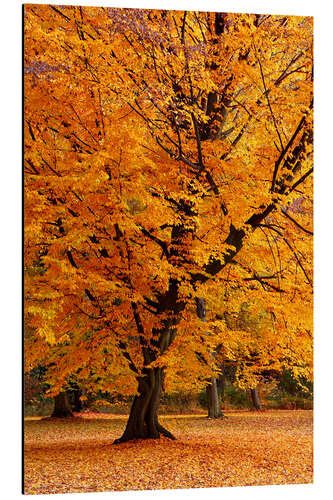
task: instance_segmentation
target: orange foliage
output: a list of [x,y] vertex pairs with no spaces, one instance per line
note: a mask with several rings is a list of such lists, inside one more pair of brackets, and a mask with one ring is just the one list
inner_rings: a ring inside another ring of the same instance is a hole
[[[219,346],[222,358],[238,363],[239,384],[254,386],[265,370],[291,366],[296,376],[312,377],[312,19],[306,17],[258,16],[250,15],[25,5],[25,248],[27,320],[31,328],[27,342],[27,370],[39,361],[50,365],[49,380],[54,395],[74,373],[89,388],[134,393],[137,378],[163,373],[167,390],[178,382],[186,389],[202,383],[218,369],[211,354]],[[205,299],[207,310],[206,322],[196,315],[195,299],[199,297]],[[246,308],[248,320],[229,325]]]

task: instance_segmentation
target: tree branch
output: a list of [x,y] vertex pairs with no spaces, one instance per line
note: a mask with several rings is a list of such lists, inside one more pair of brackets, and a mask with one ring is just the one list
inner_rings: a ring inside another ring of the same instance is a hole
[[288,214],[285,210],[281,209],[282,214],[284,215],[300,229],[304,232],[310,235],[313,235],[313,232],[307,229],[302,226],[293,218]]

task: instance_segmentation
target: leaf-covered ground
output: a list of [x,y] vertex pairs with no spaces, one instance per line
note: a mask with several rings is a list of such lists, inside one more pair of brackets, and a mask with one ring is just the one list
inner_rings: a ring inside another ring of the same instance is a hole
[[225,420],[209,420],[203,415],[169,416],[161,417],[161,422],[177,436],[176,442],[165,439],[132,442],[114,446],[113,440],[120,436],[126,422],[126,416],[88,415],[83,419],[59,420],[29,420],[25,422],[25,494],[63,493],[121,490],[164,489],[279,484],[309,483],[313,482],[312,444],[313,432],[312,411],[267,411],[263,413],[245,412],[230,412]]

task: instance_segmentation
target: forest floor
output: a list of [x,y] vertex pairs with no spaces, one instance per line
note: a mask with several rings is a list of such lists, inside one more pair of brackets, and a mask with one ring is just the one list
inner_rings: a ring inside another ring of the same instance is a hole
[[226,412],[227,419],[210,420],[203,415],[183,415],[161,416],[159,421],[177,437],[176,442],[163,438],[156,440],[139,440],[112,446],[113,440],[121,435],[128,418],[124,415],[86,414],[83,418],[44,420],[37,418],[28,418],[25,423],[25,494],[34,494],[163,489],[284,484],[311,483],[313,479],[313,412],[300,410],[278,410],[261,412]]

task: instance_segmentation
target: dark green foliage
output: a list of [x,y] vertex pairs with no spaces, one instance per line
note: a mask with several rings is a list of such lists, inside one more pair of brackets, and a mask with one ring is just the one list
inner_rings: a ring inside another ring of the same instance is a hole
[[45,371],[46,373],[45,367],[38,365],[29,372],[24,374],[24,395],[25,415],[28,416],[36,414],[39,415],[44,415],[48,414],[52,405],[53,399],[43,397],[49,386],[44,381]]
[[233,385],[226,385],[225,390],[225,398],[224,403],[233,408],[241,409],[244,408],[250,408],[251,404],[247,395],[246,391],[242,390],[238,388]]
[[283,371],[278,381],[277,387],[271,391],[270,395],[266,397],[269,405],[277,408],[286,409],[313,409],[313,382],[303,379],[297,380],[289,370],[283,370]]
[[306,399],[312,399],[313,395],[313,382],[307,380],[303,378],[299,380],[295,379],[291,371],[284,369],[282,373],[278,383],[278,387],[283,394],[289,394],[295,396],[300,396]]

